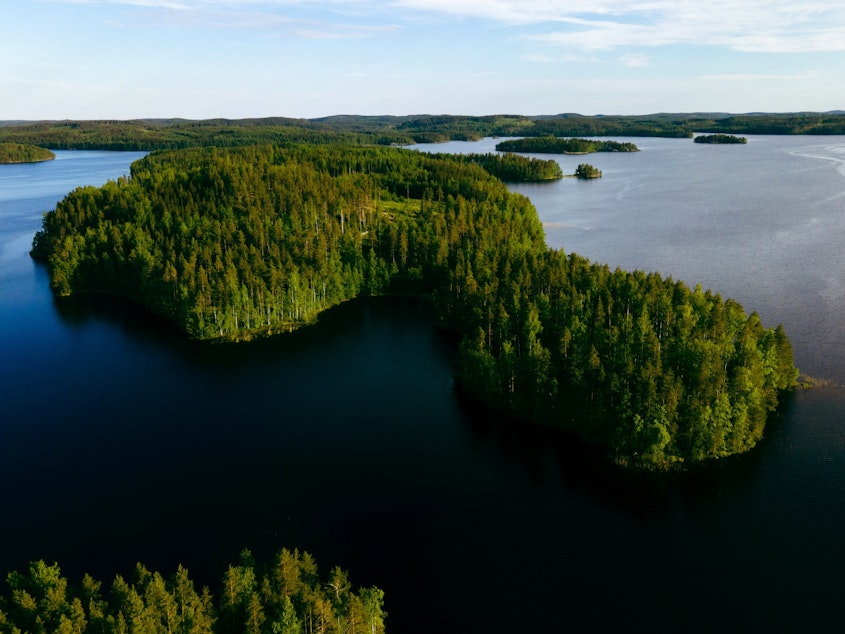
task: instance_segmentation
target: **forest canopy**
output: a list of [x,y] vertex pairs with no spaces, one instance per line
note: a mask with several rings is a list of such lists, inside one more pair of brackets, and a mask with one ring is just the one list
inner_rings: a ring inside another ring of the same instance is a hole
[[471,154],[451,155],[452,160],[463,161],[478,164],[491,174],[505,182],[536,182],[560,179],[564,176],[560,166],[555,160],[542,160],[511,153],[488,153],[486,154]]
[[582,154],[598,152],[637,152],[638,148],[635,144],[628,142],[619,142],[607,140],[603,141],[578,138],[560,138],[552,136],[545,136],[541,137],[529,137],[502,141],[496,145],[496,150],[511,152],[525,152],[563,154]]
[[85,291],[123,295],[172,320],[194,338],[236,340],[285,331],[313,321],[322,310],[356,296],[403,292],[431,294],[439,323],[460,335],[457,385],[479,400],[524,419],[572,431],[603,447],[620,463],[658,469],[746,451],[762,438],[767,415],[777,405],[779,393],[794,386],[797,375],[788,338],[782,328],[765,328],[756,314],[747,315],[737,303],[655,274],[614,270],[546,246],[542,225],[533,206],[472,160],[385,147],[266,145],[229,149],[212,148],[153,153],[133,164],[130,178],[73,191],[47,215],[33,245],[33,256],[47,259],[52,288],[59,297]]
[[126,579],[118,574],[108,587],[86,574],[80,584],[71,584],[62,574],[58,565],[37,561],[30,564],[26,572],[10,572],[6,580],[10,592],[0,592],[0,634],[71,634],[89,632],[103,634],[157,634],[166,632],[193,634],[383,634],[385,630],[384,592],[376,587],[353,589],[346,572],[335,566],[326,577],[318,574],[317,564],[309,553],[282,549],[267,566],[257,565],[249,551],[242,552],[240,564],[227,567],[216,594],[207,588],[197,589],[187,570],[181,566],[168,579],[138,563],[132,577]]
[[39,162],[55,159],[55,154],[49,150],[40,147],[15,143],[0,143],[0,164],[28,163]]

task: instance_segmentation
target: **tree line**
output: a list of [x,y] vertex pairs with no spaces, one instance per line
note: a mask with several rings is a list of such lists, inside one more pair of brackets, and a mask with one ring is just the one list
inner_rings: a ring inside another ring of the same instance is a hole
[[138,564],[132,577],[116,576],[108,588],[86,573],[80,584],[70,584],[56,563],[32,562],[25,572],[14,571],[7,575],[8,592],[0,592],[0,631],[4,634],[159,634],[163,633],[208,634],[382,634],[385,630],[384,592],[376,587],[354,589],[346,572],[335,566],[326,578],[320,576],[315,560],[309,553],[283,549],[265,566],[257,565],[249,551],[243,551],[239,565],[229,565],[215,594],[206,587],[198,589],[183,566],[167,578]]
[[747,138],[733,135],[719,134],[713,134],[711,135],[699,135],[694,138],[694,143],[707,144],[747,144]]
[[427,293],[433,297],[438,322],[461,336],[456,378],[460,387],[480,400],[523,418],[571,430],[603,446],[619,463],[660,468],[743,452],[761,439],[767,415],[796,380],[791,347],[782,328],[764,328],[757,314],[747,316],[737,303],[657,275],[614,270],[548,247],[534,206],[472,160],[384,147],[290,145],[156,152],[132,165],[130,178],[76,190],[45,216],[43,228],[35,237],[32,255],[48,259],[52,289],[60,296],[80,291],[122,294],[175,321],[193,338],[241,339],[285,331],[313,321],[322,310],[353,297],[398,292]]
[[323,143],[336,142],[370,145],[405,145],[453,140],[474,140],[486,137],[574,137],[619,136],[692,138],[696,132],[734,134],[845,134],[845,112],[825,113],[778,113],[747,115],[710,114],[658,114],[635,116],[589,116],[571,113],[528,117],[521,115],[465,116],[458,115],[362,116],[346,115],[313,119],[273,118],[229,120],[144,119],[123,121],[49,121],[0,124],[0,142],[24,143],[53,149],[150,150],[206,146],[229,147],[253,144],[293,142]]
[[560,179],[564,176],[560,166],[555,160],[542,160],[523,156],[509,152],[501,153],[497,153],[452,155],[450,159],[478,164],[489,173],[505,182],[536,182]]
[[635,152],[639,151],[635,144],[628,142],[619,142],[608,140],[603,141],[579,138],[562,138],[551,136],[543,136],[539,137],[528,137],[517,139],[511,139],[500,142],[496,145],[496,150],[508,152],[525,152],[563,154],[579,154],[599,152]]

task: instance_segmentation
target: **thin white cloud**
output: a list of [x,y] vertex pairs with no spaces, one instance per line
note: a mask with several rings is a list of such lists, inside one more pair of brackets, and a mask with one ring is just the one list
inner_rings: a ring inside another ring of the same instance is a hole
[[393,6],[454,16],[480,18],[511,25],[544,25],[553,30],[543,35],[531,36],[534,41],[577,50],[610,50],[622,47],[657,47],[678,44],[712,46],[747,52],[785,53],[845,51],[845,3],[837,0],[716,0],[395,0]]
[[520,59],[527,62],[549,64],[574,64],[595,63],[601,60],[595,56],[588,56],[572,52],[560,52],[556,51],[552,53],[548,52],[532,52],[521,55]]
[[231,9],[242,7],[249,7],[258,10],[272,10],[287,7],[312,7],[316,9],[375,5],[373,2],[358,0],[40,0],[47,3],[80,4],[93,4],[123,6],[130,6],[179,10],[195,10],[211,8]]
[[613,2],[607,2],[583,0],[528,0],[524,2],[499,0],[394,0],[390,3],[395,7],[440,13],[454,16],[480,18],[511,24],[554,23],[576,16],[587,14],[602,14],[611,13],[609,7]]
[[[54,2],[122,5],[135,9],[131,16],[123,19],[123,25],[165,26],[178,28],[261,31],[274,32],[282,36],[303,39],[339,40],[368,38],[380,34],[393,32],[401,28],[398,24],[380,23],[363,23],[327,12],[305,14],[301,12],[278,10],[283,6],[307,3],[300,0],[251,2],[247,1],[189,0],[178,2],[170,0],[48,0]],[[351,4],[342,0],[327,3],[333,6]]]
[[[712,46],[746,52],[786,53],[845,51],[845,4],[839,0],[630,0],[386,0],[381,2],[376,0],[44,0],[49,1],[131,6],[180,12],[220,11],[230,14],[240,11],[294,18],[301,12],[328,17],[368,16],[374,22],[412,23],[422,16],[438,16],[443,19],[478,19],[513,27],[532,27],[530,38],[535,44],[594,51],[630,47],[657,47],[678,44]],[[543,35],[536,32],[543,28],[548,29]]]
[[740,81],[744,82],[753,81],[805,81],[818,79],[825,74],[820,71],[806,71],[808,72],[797,74],[776,74],[754,73],[718,74],[705,75],[699,76],[698,79],[704,81]]
[[284,16],[272,13],[247,11],[225,11],[214,9],[175,10],[170,8],[158,7],[154,9],[146,7],[134,13],[128,23],[134,25],[141,23],[148,25],[191,28],[208,28],[234,30],[275,30],[291,28],[300,22]]
[[400,27],[393,25],[355,25],[351,26],[347,25],[340,25],[326,24],[319,27],[296,28],[291,33],[303,39],[317,39],[334,40],[367,38],[377,34],[395,31]]
[[85,4],[116,5],[165,9],[174,10],[180,10],[189,9],[196,5],[196,2],[181,2],[177,0],[40,0],[43,2],[57,4]]
[[394,0],[394,6],[455,16],[481,18],[513,25],[559,25],[565,27],[532,38],[536,41],[565,47],[595,50],[608,50],[626,46],[653,47],[678,44],[714,46],[749,52],[809,52],[845,50],[845,5],[839,0],[811,0],[796,2],[792,0],[668,0],[529,0],[525,1],[489,0]]
[[632,68],[636,68],[645,67],[649,65],[649,60],[645,55],[637,54],[629,54],[622,56],[621,61],[625,66]]

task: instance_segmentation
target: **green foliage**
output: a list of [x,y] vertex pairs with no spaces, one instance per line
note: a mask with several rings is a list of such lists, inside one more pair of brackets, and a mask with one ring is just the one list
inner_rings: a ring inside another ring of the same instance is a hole
[[[448,270],[447,245],[458,238],[446,223],[467,196],[486,201],[487,207],[510,197],[504,185],[470,161],[447,159],[402,149],[301,146],[286,148],[266,146],[231,150],[191,150],[151,155],[133,165],[131,179],[121,179],[103,187],[77,189],[44,218],[44,229],[34,239],[33,255],[49,259],[52,285],[58,296],[87,290],[122,294],[178,322],[192,337],[236,339],[285,331],[314,320],[320,311],[356,296],[391,291],[432,291]],[[535,239],[543,241],[539,222],[535,220]]]
[[[133,164],[131,178],[73,192],[48,215],[34,242],[33,254],[48,259],[52,287],[58,295],[89,291],[123,294],[172,319],[195,338],[239,339],[284,331],[312,321],[320,311],[352,297],[398,291],[431,293],[440,323],[461,335],[457,383],[480,399],[523,418],[569,429],[607,448],[620,462],[653,468],[719,457],[747,450],[761,438],[767,414],[775,407],[779,392],[796,385],[792,351],[783,329],[764,329],[756,315],[747,318],[738,304],[660,276],[609,270],[580,257],[549,249],[534,207],[470,159],[388,148],[340,146],[262,146],[155,153]],[[251,612],[255,628],[263,618],[244,589],[238,610]],[[235,571],[231,587],[252,587]]]
[[498,151],[564,154],[582,154],[598,152],[638,152],[637,146],[631,142],[602,141],[578,138],[560,138],[552,136],[544,136],[540,137],[529,137],[502,141],[495,146]]
[[747,144],[747,138],[723,134],[713,134],[709,135],[699,135],[694,138],[694,143],[707,144]]
[[198,592],[186,569],[180,566],[169,579],[138,564],[131,581],[117,575],[109,592],[103,592],[101,583],[86,574],[80,586],[71,586],[56,564],[49,565],[42,561],[30,563],[28,573],[11,572],[7,578],[10,594],[0,594],[0,633],[73,634],[88,632],[104,634],[158,634],[164,632],[191,634],[221,633],[302,634],[314,632],[364,634],[379,634],[385,631],[384,593],[376,587],[354,590],[345,572],[338,568],[333,569],[325,582],[321,582],[316,564],[310,554],[285,549],[276,555],[270,566],[257,567],[246,551],[240,566],[230,566],[223,578],[219,598],[215,599],[207,587]]
[[337,128],[309,120],[272,118],[257,120],[212,120],[196,121],[174,120],[92,121],[39,122],[21,125],[0,126],[0,140],[65,150],[89,150],[146,151],[160,149],[177,149],[195,147],[233,147],[265,143],[307,142],[314,144],[336,143],[389,145],[414,143],[413,138],[408,135],[389,130],[380,131],[370,130],[364,132]]
[[16,143],[0,143],[0,164],[25,163],[40,162],[55,159],[55,154],[49,150],[31,145],[27,145]]
[[505,182],[535,182],[560,179],[563,175],[560,165],[555,160],[543,160],[521,156],[516,154],[508,153],[501,154],[490,153],[486,154],[465,154],[452,156],[452,160],[459,160],[478,164],[491,174]]
[[621,136],[682,138],[692,137],[695,132],[710,132],[756,134],[845,134],[845,113],[773,113],[742,115],[715,114],[662,114],[627,116],[588,116],[577,114],[565,114],[532,118],[533,126],[520,132],[518,136]]
[[468,116],[443,115],[434,116],[423,115],[404,118],[396,124],[396,131],[409,134],[415,142],[420,143],[454,140],[477,140],[487,136],[509,136],[519,134],[521,130],[530,129],[532,124],[530,118],[516,115],[501,115],[474,117]]
[[583,163],[578,165],[575,171],[574,176],[581,179],[593,179],[602,177],[602,172],[590,164]]

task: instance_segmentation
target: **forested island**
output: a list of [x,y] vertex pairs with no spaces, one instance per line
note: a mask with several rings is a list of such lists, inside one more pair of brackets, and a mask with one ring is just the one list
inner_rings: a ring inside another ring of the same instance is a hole
[[562,138],[551,136],[529,137],[502,141],[496,145],[496,150],[507,152],[522,152],[564,154],[584,154],[598,152],[635,152],[639,151],[636,145],[629,142],[603,141],[579,138]]
[[714,134],[712,135],[698,135],[693,139],[695,143],[706,144],[747,144],[747,138],[733,135],[719,134]]
[[476,399],[520,418],[568,430],[602,447],[619,464],[648,468],[670,468],[745,451],[761,439],[768,413],[776,407],[780,393],[796,385],[791,346],[782,328],[765,328],[756,314],[747,315],[736,302],[658,275],[615,270],[546,246],[542,225],[532,204],[482,167],[484,161],[385,147],[288,144],[156,152],[133,164],[130,178],[73,191],[46,216],[33,244],[33,256],[47,260],[52,288],[58,296],[91,291],[125,296],[174,321],[194,339],[237,340],[287,331],[313,321],[321,311],[355,296],[413,292],[432,295],[439,324],[460,336],[455,383]]
[[589,164],[579,164],[576,169],[574,175],[576,178],[583,179],[594,179],[602,177],[602,171]]
[[116,576],[109,587],[104,588],[102,583],[85,574],[80,585],[70,584],[57,565],[39,561],[31,563],[27,572],[10,572],[6,580],[11,593],[0,592],[0,631],[4,634],[72,634],[86,632],[105,634],[158,634],[168,632],[192,634],[384,634],[387,615],[383,609],[384,593],[376,587],[354,590],[346,572],[335,566],[326,578],[319,576],[316,562],[309,553],[282,549],[268,566],[257,565],[250,553],[244,550],[239,565],[230,565],[224,574],[216,596],[207,588],[197,589],[187,570],[181,566],[168,579],[138,563],[132,579]]
[[55,154],[49,150],[40,147],[15,143],[0,143],[0,164],[33,163],[46,161],[55,159]]

